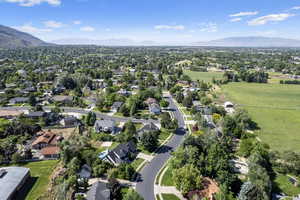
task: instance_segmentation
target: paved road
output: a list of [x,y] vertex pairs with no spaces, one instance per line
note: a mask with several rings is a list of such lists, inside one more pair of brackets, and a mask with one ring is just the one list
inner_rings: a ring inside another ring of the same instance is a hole
[[182,142],[186,132],[184,128],[185,126],[183,116],[174,103],[173,99],[169,96],[167,99],[170,103],[169,107],[173,110],[174,116],[178,121],[179,128],[176,131],[174,135],[167,144],[160,148],[160,149],[155,157],[144,167],[140,173],[140,177],[137,183],[136,188],[138,193],[143,196],[144,200],[155,200],[154,191],[155,178],[159,171],[163,166],[166,161],[171,157],[170,153],[178,147]]
[[[126,122],[130,120],[133,122],[138,123],[148,123],[152,122],[156,124],[161,123],[157,120],[156,120],[148,119],[150,120],[131,118],[133,117],[126,117],[110,116],[106,114],[94,111],[92,111],[96,114],[97,118],[112,120],[119,122]],[[65,113],[70,113],[85,114],[89,114],[87,113],[91,111],[86,109],[81,108],[69,107],[60,107],[61,111]],[[31,108],[28,106],[14,106],[10,107],[0,107],[0,109],[7,110],[12,110],[27,111]],[[46,111],[52,110],[50,109],[54,107],[51,107],[45,106],[42,108]]]

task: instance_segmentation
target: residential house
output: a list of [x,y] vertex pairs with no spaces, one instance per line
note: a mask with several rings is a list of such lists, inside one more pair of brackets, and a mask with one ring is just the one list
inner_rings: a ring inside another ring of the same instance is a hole
[[13,98],[9,100],[9,104],[13,105],[13,104],[28,103],[29,102],[29,98],[27,97],[17,97]]
[[94,183],[89,190],[86,195],[86,199],[89,200],[110,200],[111,198],[111,193],[109,188],[108,188],[106,183],[100,182],[98,181]]
[[110,133],[114,134],[116,131],[116,125],[115,121],[111,120],[96,120],[94,127],[94,128],[97,133],[102,132]]
[[50,131],[43,131],[38,133],[38,137],[33,141],[31,145],[33,149],[38,149],[38,150],[48,146],[57,146],[58,142],[62,140],[63,138],[60,136]]
[[57,96],[53,96],[52,99],[54,102],[65,104],[69,104],[72,103],[73,99],[73,97],[71,96],[55,95]]
[[65,127],[75,127],[79,125],[80,123],[78,119],[76,117],[72,116],[65,116],[60,122],[61,125]]
[[57,159],[59,158],[60,148],[57,146],[49,146],[42,148],[40,153],[42,154],[44,158],[53,159]]
[[114,102],[112,106],[111,107],[111,111],[116,112],[118,112],[120,108],[123,104],[123,102]]
[[89,165],[85,164],[81,167],[81,168],[79,172],[77,174],[80,178],[89,179],[91,177],[92,171],[91,167]]
[[26,117],[33,119],[37,119],[46,117],[47,115],[47,113],[43,111],[37,111],[35,112],[29,112],[27,115],[26,113]]
[[152,103],[149,107],[149,112],[153,114],[157,115],[161,113],[161,109],[159,105],[155,103],[153,105]]
[[130,96],[132,93],[131,92],[124,89],[120,89],[117,93],[120,95],[126,96]]
[[108,152],[107,156],[102,160],[104,160],[109,162],[117,166],[122,163],[127,163],[131,162],[133,157],[136,155],[137,151],[135,143],[133,141],[129,141],[129,142],[120,144],[112,150]]
[[137,131],[138,139],[140,140],[142,137],[144,133],[149,132],[155,132],[160,130],[159,127],[158,127],[153,123],[152,122],[150,123],[145,125],[140,129]]

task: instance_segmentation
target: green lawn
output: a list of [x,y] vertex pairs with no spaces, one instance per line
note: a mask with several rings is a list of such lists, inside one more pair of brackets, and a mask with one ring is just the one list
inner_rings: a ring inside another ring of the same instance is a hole
[[162,144],[170,135],[171,134],[173,133],[170,133],[170,131],[163,129],[161,129],[161,131],[159,135],[159,143]]
[[296,187],[289,181],[289,177],[285,175],[280,174],[278,175],[277,175],[275,180],[274,181],[276,185],[279,190],[278,192],[282,192],[289,196],[295,196],[299,194],[300,192],[300,186]]
[[200,81],[202,80],[206,82],[211,82],[214,76],[215,79],[219,79],[223,78],[223,73],[219,72],[201,72],[186,70],[184,70],[184,73],[189,76],[190,76],[192,80],[197,81],[195,80],[200,80]]
[[30,169],[31,176],[33,181],[32,180],[33,185],[27,195],[26,200],[35,200],[39,199],[40,196],[44,195],[47,191],[48,185],[50,180],[50,176],[52,173],[58,162],[57,160],[47,160],[49,161],[31,162],[20,166],[26,167]]
[[163,200],[180,200],[178,197],[173,194],[162,194]]
[[174,184],[172,178],[172,171],[170,167],[168,167],[168,168],[164,174],[162,178],[162,180],[161,185],[164,186],[174,186]]
[[230,83],[222,87],[226,97],[248,110],[254,121],[256,121],[261,129],[257,133],[259,137],[265,142],[269,144],[272,149],[281,151],[286,150],[290,150],[299,151],[300,137],[300,86],[298,85],[263,84],[249,83]]
[[134,160],[131,164],[132,167],[136,170],[140,164],[144,161],[144,159],[138,158]]

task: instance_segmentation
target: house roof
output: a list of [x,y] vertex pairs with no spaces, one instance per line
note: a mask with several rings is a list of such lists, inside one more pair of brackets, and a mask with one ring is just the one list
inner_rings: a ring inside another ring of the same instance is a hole
[[29,100],[29,98],[27,97],[16,97],[9,100],[11,103],[12,101],[17,102],[25,102]]
[[100,127],[114,127],[115,125],[115,121],[111,120],[96,120],[95,124],[96,128],[97,126]]
[[57,146],[46,146],[48,147],[44,147],[41,151],[41,154],[45,156],[46,155],[55,155],[59,154],[60,150],[61,149]]
[[112,108],[120,108],[123,104],[123,102],[114,102],[112,106]]
[[59,140],[59,136],[58,136],[54,133],[53,133],[50,131],[46,132],[44,132],[38,137],[33,141],[32,146],[42,143],[50,144],[52,145],[56,145],[58,140]]
[[98,181],[92,185],[90,189],[87,193],[86,199],[89,200],[110,200],[110,191],[107,187],[106,183],[103,183]]
[[132,153],[136,151],[136,146],[133,141],[130,141],[126,143],[122,143],[117,146],[117,147],[112,150],[115,153],[121,158],[126,157],[128,153]]
[[146,132],[157,131],[160,129],[152,122],[150,123],[145,125],[140,129],[138,130],[138,134],[145,133]]
[[58,102],[65,101],[71,101],[74,99],[72,98],[74,97],[70,96],[57,95],[52,98],[53,100]]
[[14,192],[17,188],[22,182],[24,178],[25,177],[26,177],[30,170],[28,169],[30,168],[18,167],[3,167],[5,168],[0,168],[4,173],[2,175],[0,179],[0,187],[1,185],[0,194],[0,198],[3,199],[9,199],[10,197]]

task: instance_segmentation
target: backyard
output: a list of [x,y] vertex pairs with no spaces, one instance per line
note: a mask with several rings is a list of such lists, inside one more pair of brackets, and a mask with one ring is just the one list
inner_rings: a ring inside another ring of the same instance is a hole
[[300,86],[298,85],[263,84],[249,83],[231,83],[223,86],[222,88],[226,97],[235,103],[249,111],[249,113],[252,117],[254,121],[258,123],[260,129],[256,132],[259,138],[270,145],[271,149],[281,151],[288,150],[299,151],[300,135],[300,105],[299,101],[300,97]]

